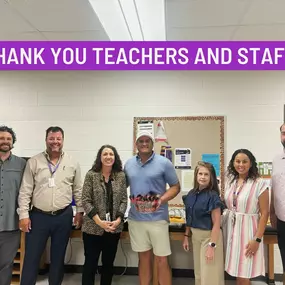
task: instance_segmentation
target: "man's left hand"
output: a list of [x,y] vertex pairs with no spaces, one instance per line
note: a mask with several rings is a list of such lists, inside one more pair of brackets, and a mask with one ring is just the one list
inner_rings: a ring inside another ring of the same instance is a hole
[[158,199],[155,205],[154,212],[157,211],[164,202],[163,198],[162,197]]
[[83,220],[83,213],[76,213],[76,214],[74,218],[74,222],[76,229],[77,229],[81,228]]
[[156,208],[156,210],[158,210],[163,202],[162,202],[161,198],[160,198],[157,203]]

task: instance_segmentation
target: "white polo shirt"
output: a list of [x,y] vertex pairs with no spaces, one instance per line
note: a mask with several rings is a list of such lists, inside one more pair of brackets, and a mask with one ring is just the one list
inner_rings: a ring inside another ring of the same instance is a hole
[[273,161],[273,169],[271,182],[273,194],[274,194],[274,206],[276,215],[278,219],[285,222],[285,152],[283,149],[283,152],[275,157]]

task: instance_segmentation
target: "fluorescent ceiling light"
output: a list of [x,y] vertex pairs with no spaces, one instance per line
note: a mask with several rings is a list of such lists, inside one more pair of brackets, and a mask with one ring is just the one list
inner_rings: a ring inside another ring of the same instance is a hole
[[102,25],[111,41],[166,41],[165,20],[165,0],[89,0],[90,4],[97,15]]
[[143,32],[141,28],[140,21],[138,14],[136,3],[136,1],[132,0],[116,0],[120,3],[122,10],[121,10],[125,18],[126,22],[125,22],[127,26],[131,36],[132,40],[137,41],[141,41],[144,39],[143,36]]
[[136,3],[137,9],[145,40],[150,41],[166,41],[165,7],[165,0],[134,0]]
[[131,37],[126,25],[124,16],[121,9],[120,3],[116,0],[89,0],[90,4],[97,15],[102,25],[105,30],[111,41],[131,41]]

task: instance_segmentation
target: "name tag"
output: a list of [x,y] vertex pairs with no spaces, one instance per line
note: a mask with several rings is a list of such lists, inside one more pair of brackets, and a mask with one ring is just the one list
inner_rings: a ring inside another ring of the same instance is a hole
[[55,186],[55,181],[53,177],[49,178],[48,182],[49,188],[51,188]]

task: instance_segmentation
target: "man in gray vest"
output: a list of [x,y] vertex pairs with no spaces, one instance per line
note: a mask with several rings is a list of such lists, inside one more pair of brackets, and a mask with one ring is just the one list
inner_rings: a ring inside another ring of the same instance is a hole
[[0,285],[10,285],[11,283],[14,259],[20,244],[20,233],[18,225],[19,221],[18,215],[16,211],[18,206],[17,200],[23,174],[26,163],[25,159],[13,155],[11,151],[16,140],[15,132],[10,128],[6,126],[0,126]]

